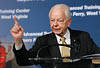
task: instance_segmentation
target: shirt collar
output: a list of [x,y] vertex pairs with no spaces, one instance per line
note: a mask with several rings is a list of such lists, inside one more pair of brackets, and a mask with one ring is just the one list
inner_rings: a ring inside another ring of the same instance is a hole
[[[68,28],[67,31],[65,35],[63,36],[67,39],[65,40],[70,39],[70,32]],[[55,34],[56,37],[59,42],[61,37]]]

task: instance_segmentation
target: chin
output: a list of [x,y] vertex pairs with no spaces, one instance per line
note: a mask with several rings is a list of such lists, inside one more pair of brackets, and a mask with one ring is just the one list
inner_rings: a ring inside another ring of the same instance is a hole
[[62,33],[60,32],[53,32],[58,35]]

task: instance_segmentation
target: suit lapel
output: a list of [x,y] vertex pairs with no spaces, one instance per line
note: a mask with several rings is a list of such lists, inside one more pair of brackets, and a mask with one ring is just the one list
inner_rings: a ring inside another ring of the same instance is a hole
[[[75,44],[76,44],[76,42],[79,42],[80,43],[79,41],[80,41],[80,35],[79,35],[80,34],[79,31],[76,31],[76,30],[71,30],[71,29],[69,29],[70,30],[71,46],[73,47],[71,48],[71,56],[72,58],[77,58],[77,56],[79,55],[79,50],[76,49],[80,49],[80,45],[79,44],[77,44],[77,48],[76,47]],[[77,50],[77,51],[76,50]]]
[[79,40],[79,31],[73,30],[69,28],[68,28],[70,32],[70,35],[71,43],[72,45],[75,41]]
[[54,57],[61,57],[60,51],[58,45],[57,47],[58,43],[56,37],[54,33],[53,33],[49,36],[48,43],[49,47],[50,46],[49,50],[53,58]]

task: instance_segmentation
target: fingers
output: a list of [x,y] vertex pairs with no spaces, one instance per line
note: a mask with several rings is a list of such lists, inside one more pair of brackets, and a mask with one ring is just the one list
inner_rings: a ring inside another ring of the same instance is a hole
[[12,31],[16,33],[20,30],[18,21],[16,17],[15,15],[14,20],[15,23],[12,29]]
[[23,33],[24,31],[24,29],[20,26],[13,26],[12,30],[11,28],[11,33],[16,33],[16,34],[20,32]]
[[24,32],[24,30],[20,25],[19,27],[22,32]]
[[19,25],[18,21],[16,17],[14,17],[14,19],[15,25],[19,26]]
[[15,26],[13,26],[12,30],[11,28],[11,33],[18,33],[20,29],[19,27]]
[[19,24],[17,19],[18,18],[14,17],[14,21],[15,23],[13,27],[10,32],[13,33],[23,32],[24,30]]

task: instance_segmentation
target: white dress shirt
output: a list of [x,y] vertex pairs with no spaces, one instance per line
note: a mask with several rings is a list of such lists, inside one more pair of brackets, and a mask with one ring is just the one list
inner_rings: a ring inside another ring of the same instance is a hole
[[[63,36],[66,38],[65,41],[69,46],[71,44],[70,33],[68,29],[67,30],[67,31],[65,35]],[[57,40],[58,44],[62,44],[62,41],[60,39],[62,38],[60,36],[56,35]],[[62,53],[61,46],[59,46],[60,52],[62,56]]]

